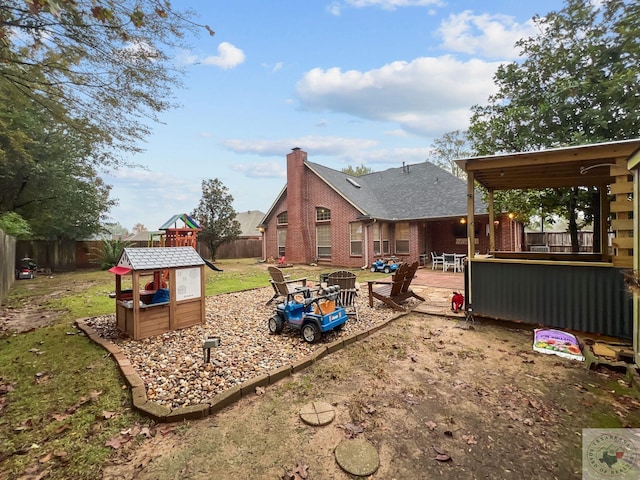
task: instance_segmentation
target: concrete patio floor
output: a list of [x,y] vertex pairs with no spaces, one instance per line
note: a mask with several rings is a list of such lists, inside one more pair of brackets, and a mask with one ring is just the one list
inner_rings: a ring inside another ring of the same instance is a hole
[[432,270],[428,265],[418,269],[411,286],[415,293],[425,298],[425,302],[420,303],[414,310],[416,312],[441,316],[459,318],[465,320],[464,312],[456,314],[451,311],[451,299],[454,291],[464,293],[464,274],[460,272],[443,272],[441,268]]

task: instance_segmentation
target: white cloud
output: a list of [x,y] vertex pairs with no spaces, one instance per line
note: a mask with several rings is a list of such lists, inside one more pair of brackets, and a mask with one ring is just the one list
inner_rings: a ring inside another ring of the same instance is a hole
[[176,61],[180,64],[185,65],[193,65],[198,63],[198,55],[193,54],[186,50],[181,50],[176,57]]
[[505,59],[513,59],[517,57],[518,53],[514,46],[516,41],[536,34],[535,26],[531,20],[521,24],[516,22],[513,17],[499,14],[493,15],[487,14],[475,15],[470,9],[460,13],[451,15],[442,22],[438,32],[442,39],[440,47],[450,51],[466,53],[472,55],[481,55],[486,58]]
[[308,152],[314,151],[314,155],[339,155],[354,151],[375,147],[379,142],[369,139],[360,139],[337,137],[305,136],[297,138],[276,140],[254,141],[248,142],[245,140],[229,140],[222,142],[225,147],[237,153],[250,153],[265,156],[274,156],[281,157],[284,152],[288,152],[293,148],[298,147]]
[[286,164],[280,160],[281,161],[261,162],[242,164],[236,164],[232,166],[233,170],[244,174],[244,176],[252,178],[286,178]]
[[386,10],[395,10],[396,8],[407,7],[420,7],[432,5],[442,6],[445,3],[440,0],[344,0],[340,1],[335,1],[327,6],[327,11],[336,16],[340,15],[342,8],[356,8],[377,7]]
[[401,129],[395,129],[393,130],[388,130],[384,132],[385,135],[401,137],[405,137],[409,134],[405,131]]
[[474,59],[463,62],[451,56],[417,58],[411,62],[397,61],[366,72],[352,70],[343,72],[338,68],[323,69],[317,68],[306,73],[296,86],[297,94],[303,108],[315,111],[326,111],[344,113],[366,120],[393,122],[405,130],[427,136],[438,136],[447,131],[467,128],[471,105],[485,103],[489,95],[496,91],[492,78],[499,64]]
[[201,60],[201,63],[207,65],[214,65],[226,70],[227,69],[233,68],[245,61],[245,55],[242,50],[227,42],[222,42],[218,47],[218,56],[210,56]]

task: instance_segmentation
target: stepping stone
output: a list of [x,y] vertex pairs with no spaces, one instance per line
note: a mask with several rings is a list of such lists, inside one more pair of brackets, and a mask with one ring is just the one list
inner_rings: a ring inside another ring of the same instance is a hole
[[334,453],[338,465],[345,471],[350,474],[357,476],[367,476],[373,474],[379,468],[379,456],[373,445],[365,440],[361,439],[353,439],[343,441],[335,448]]
[[312,402],[303,407],[300,412],[300,418],[306,423],[313,426],[321,426],[326,425],[333,421],[335,417],[335,412],[333,407],[329,403],[323,402]]

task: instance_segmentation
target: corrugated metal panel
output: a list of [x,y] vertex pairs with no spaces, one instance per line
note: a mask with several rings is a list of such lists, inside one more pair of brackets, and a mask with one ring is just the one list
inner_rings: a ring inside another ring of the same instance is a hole
[[475,315],[565,329],[608,335],[620,338],[631,339],[633,334],[632,298],[627,291],[621,270],[613,267],[555,265],[497,262],[471,262],[472,307]]

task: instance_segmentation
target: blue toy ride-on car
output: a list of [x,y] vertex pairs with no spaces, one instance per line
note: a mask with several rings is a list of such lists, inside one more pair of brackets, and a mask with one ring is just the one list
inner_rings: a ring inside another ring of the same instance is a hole
[[302,338],[307,342],[314,343],[320,340],[325,332],[332,330],[340,330],[348,318],[344,308],[335,304],[339,299],[339,286],[331,286],[317,292],[319,295],[313,296],[310,288],[302,287],[287,295],[286,301],[277,305],[275,313],[268,321],[269,331],[273,334],[280,334],[283,330],[285,325],[292,328],[300,330]]
[[383,259],[379,259],[373,262],[371,266],[370,271],[374,273],[377,272],[383,272],[387,274],[395,272],[398,269],[399,265],[394,259],[385,260]]

